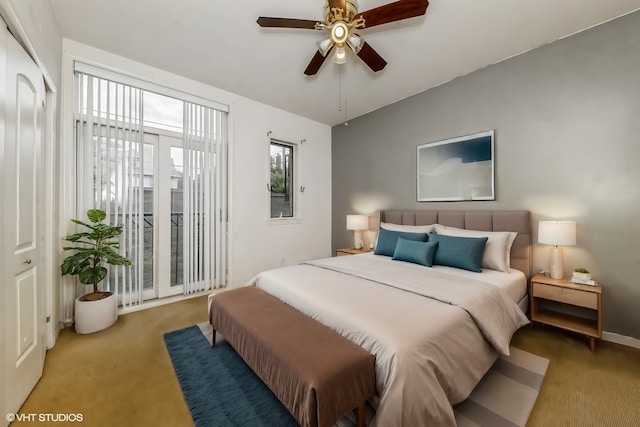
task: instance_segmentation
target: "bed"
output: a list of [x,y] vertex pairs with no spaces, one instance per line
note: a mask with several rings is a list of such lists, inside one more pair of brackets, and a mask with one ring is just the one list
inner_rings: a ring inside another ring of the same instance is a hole
[[[396,235],[396,253],[401,244],[411,248],[424,247],[434,253],[431,267],[399,257],[372,253],[345,257],[334,257],[262,272],[248,283],[262,289],[361,346],[376,356],[376,397],[370,402],[376,411],[372,426],[455,426],[453,406],[466,398],[500,354],[508,354],[511,337],[516,330],[528,323],[523,307],[530,270],[530,213],[526,211],[383,211],[380,215],[381,227],[375,252],[382,252],[391,235]],[[478,241],[484,239],[485,246],[479,273],[455,265],[461,260],[466,261],[466,244],[479,245]],[[411,243],[411,239],[425,230],[433,230],[429,237],[439,242]],[[453,259],[453,267],[442,257],[453,248],[462,248]],[[497,262],[503,271],[486,268],[485,261]],[[505,257],[500,251],[503,240],[508,242]]]

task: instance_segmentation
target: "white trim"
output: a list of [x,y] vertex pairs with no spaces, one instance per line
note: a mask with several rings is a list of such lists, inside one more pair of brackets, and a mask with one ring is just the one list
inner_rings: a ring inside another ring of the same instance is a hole
[[226,188],[226,196],[225,211],[223,214],[226,219],[226,223],[224,226],[224,234],[226,249],[224,254],[225,258],[222,264],[223,268],[226,268],[225,281],[225,286],[233,282],[234,262],[234,240],[229,236],[233,236],[234,214],[233,215],[234,201],[234,174],[234,147],[232,143],[234,140],[235,118],[234,109],[236,104],[232,103],[227,118],[227,140],[222,157],[222,161],[224,161],[226,170],[223,175],[224,179],[222,183]]
[[[164,298],[184,293],[184,285],[171,285],[172,268],[171,263],[171,246],[172,238],[170,229],[171,225],[171,182],[170,169],[171,149],[176,148],[183,149],[183,142],[182,135],[176,135],[158,135],[158,141],[154,149],[155,157],[154,167],[157,166],[157,171],[154,171],[157,185],[153,188],[159,193],[156,193],[154,210],[157,214],[157,221],[158,227],[154,227],[154,246],[155,260],[169,260],[169,262],[154,262],[154,284],[157,298]],[[168,233],[165,228],[169,229]],[[148,304],[149,300],[144,303]]]
[[[63,52],[61,80],[61,110],[60,115],[61,119],[59,153],[59,171],[58,192],[59,210],[58,223],[59,237],[58,252],[62,253],[63,242],[62,237],[68,235],[72,230],[69,219],[76,217],[76,184],[77,168],[76,151],[74,147],[75,135],[75,123],[73,111],[74,105],[74,83],[73,58]],[[75,297],[75,283],[73,278],[68,275],[60,278],[60,299],[59,303],[60,321],[66,326],[70,326],[73,319],[63,317],[68,310],[65,301],[73,301]]]
[[200,297],[205,295],[214,294],[227,289],[223,288],[220,288],[218,289],[208,290],[184,295],[184,294],[177,295],[146,301],[141,305],[126,307],[127,308],[119,307],[118,310],[118,315],[127,314],[173,303],[183,301],[188,299]]
[[55,238],[58,228],[54,221],[56,214],[55,203],[56,177],[60,175],[57,166],[58,144],[56,138],[56,118],[57,110],[55,93],[45,89],[45,93],[44,154],[44,169],[45,178],[43,186],[45,205],[45,227],[44,231],[45,241],[44,249],[45,257],[45,268],[46,292],[45,310],[50,322],[45,324],[47,349],[51,349],[55,344],[61,323],[59,310],[55,310],[54,303],[56,299],[54,295],[54,288],[59,292],[59,286],[54,286],[55,278],[59,277],[58,260],[58,244]]
[[89,64],[80,60],[75,60],[74,65],[75,70],[83,73],[135,87],[152,92],[157,93],[211,108],[227,113],[229,109],[227,105],[220,103],[162,85],[150,81],[143,78],[136,77],[129,73],[114,69],[101,64]]
[[603,340],[606,341],[640,349],[640,339],[611,332],[603,331]]
[[19,43],[34,61],[43,75],[46,86],[46,91],[56,92],[56,86],[53,79],[47,69],[43,61],[41,61],[23,26],[9,1],[5,0],[0,0],[0,14],[6,22],[7,27]]

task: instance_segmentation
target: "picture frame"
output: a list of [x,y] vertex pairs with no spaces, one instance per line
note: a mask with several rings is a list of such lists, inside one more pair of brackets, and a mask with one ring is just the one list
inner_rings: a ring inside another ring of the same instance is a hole
[[494,129],[482,132],[428,143],[417,146],[416,193],[418,202],[447,201],[462,201],[495,200]]

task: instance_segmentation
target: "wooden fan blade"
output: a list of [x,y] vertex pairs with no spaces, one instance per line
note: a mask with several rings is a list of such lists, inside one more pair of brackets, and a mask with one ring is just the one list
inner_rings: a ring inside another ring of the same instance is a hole
[[425,13],[429,3],[427,0],[399,0],[361,13],[354,18],[363,17],[365,20],[365,28],[369,28],[375,26],[401,20],[426,14]]
[[[321,54],[320,51],[317,51],[305,70],[304,74],[309,76],[314,75],[317,73],[324,62],[326,57]],[[327,56],[329,56],[329,52],[332,52],[333,47],[328,51]]]
[[257,20],[258,25],[262,27],[273,27],[292,28],[311,29],[315,29],[316,22],[318,21],[287,18],[261,17],[260,16]]
[[361,49],[357,55],[375,72],[382,70],[387,64],[387,62],[365,41]]

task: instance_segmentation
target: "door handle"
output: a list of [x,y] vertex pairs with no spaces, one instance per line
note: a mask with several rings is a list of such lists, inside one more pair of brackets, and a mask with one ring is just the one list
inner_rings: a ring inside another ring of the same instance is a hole
[[32,260],[30,259],[28,259],[23,262],[26,264],[31,264]]

